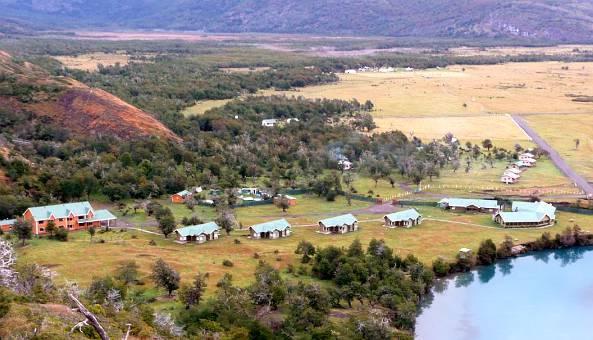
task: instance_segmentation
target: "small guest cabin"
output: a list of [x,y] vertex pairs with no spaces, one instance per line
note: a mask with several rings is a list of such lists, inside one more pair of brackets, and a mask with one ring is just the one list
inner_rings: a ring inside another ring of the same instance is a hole
[[505,173],[513,173],[517,175],[520,175],[522,172],[522,170],[518,168],[514,167],[510,167],[505,170]]
[[408,228],[420,224],[422,220],[422,216],[414,208],[386,215],[384,217],[385,226],[389,228],[403,227]]
[[321,233],[326,234],[342,234],[359,230],[358,229],[358,221],[355,216],[351,214],[348,214],[339,216],[321,220],[318,223]]
[[439,206],[444,209],[449,210],[462,211],[460,212],[472,211],[486,213],[492,213],[496,212],[500,210],[497,200],[473,199],[451,198],[445,198],[438,202]]
[[262,119],[261,125],[265,127],[273,127],[277,125],[279,121],[277,120],[279,119],[264,119],[263,121]]
[[187,200],[192,198],[193,194],[189,191],[188,190],[184,190],[172,195],[171,196],[171,202],[174,203],[183,203]]
[[184,227],[175,230],[175,233],[179,242],[191,242],[200,244],[209,241],[214,240],[219,238],[220,234],[220,227],[214,222],[210,222],[208,223]]
[[542,201],[543,202],[513,202],[511,212],[498,212],[493,218],[495,222],[506,228],[516,228],[539,227],[551,225],[555,223],[556,217],[555,215],[556,209],[553,205]]
[[0,230],[3,232],[7,232],[11,231],[14,224],[16,223],[16,219],[7,219],[5,220],[0,220]]
[[287,202],[288,206],[296,206],[297,204],[297,200],[295,197],[288,195],[278,195],[274,197],[273,202],[275,205],[279,205],[282,201],[283,199]]
[[513,167],[521,169],[522,168],[528,168],[533,166],[534,164],[529,162],[523,161],[518,161],[513,164]]
[[259,224],[253,225],[249,228],[250,232],[251,239],[276,239],[290,236],[291,232],[291,226],[286,219],[281,219],[272,221]]
[[523,153],[518,156],[519,160],[523,161],[527,160],[535,162],[535,156],[533,154],[529,153]]
[[501,182],[507,184],[513,184],[517,182],[519,178],[519,176],[512,173],[504,173],[501,177]]

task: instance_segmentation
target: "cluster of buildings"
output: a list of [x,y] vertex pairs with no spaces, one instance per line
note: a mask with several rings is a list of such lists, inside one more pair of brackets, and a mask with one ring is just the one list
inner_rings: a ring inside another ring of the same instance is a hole
[[518,161],[514,163],[506,169],[501,177],[500,182],[507,184],[513,184],[518,182],[524,169],[532,168],[536,163],[535,156],[528,152],[519,155]]
[[542,201],[538,202],[512,202],[510,207],[505,210],[505,206],[499,204],[497,200],[479,199],[445,198],[438,202],[439,206],[444,209],[464,212],[469,211],[487,213],[491,213],[494,221],[503,227],[508,228],[542,227],[551,225],[555,223],[556,219],[555,213],[556,209],[553,205]]
[[[292,234],[292,225],[285,219],[279,219],[249,226],[249,238],[256,240],[267,239],[272,240],[287,237]],[[204,224],[189,226],[177,229],[175,232],[178,241],[184,243],[188,242],[201,243],[218,239],[220,235],[220,227],[214,222],[210,222]],[[351,213],[320,220],[317,224],[319,229],[318,232],[325,235],[336,234],[344,234],[357,231],[359,228],[359,220]],[[407,210],[398,212],[384,216],[385,226],[389,228],[403,227],[408,228],[418,225],[422,222],[422,216],[414,209]]]
[[[54,228],[58,229],[62,228],[68,231],[74,231],[83,229],[107,227],[115,227],[117,219],[109,210],[103,209],[95,209],[89,202],[85,202],[69,203],[28,208],[22,215],[22,219],[30,223],[32,227],[32,233],[35,235],[44,235],[48,233],[47,227],[53,222]],[[18,219],[5,220],[0,221],[0,228],[5,232],[9,232]]]
[[[391,73],[396,71],[396,68],[392,67],[374,67],[364,66],[357,69],[347,69],[343,72],[346,74],[368,73],[370,72],[377,73]],[[414,69],[410,67],[408,67],[404,70],[409,72],[414,71]]]
[[274,119],[263,119],[260,124],[264,127],[271,127],[280,126],[285,124],[289,124],[293,122],[299,122],[299,118],[289,118],[284,120],[280,119],[272,118]]

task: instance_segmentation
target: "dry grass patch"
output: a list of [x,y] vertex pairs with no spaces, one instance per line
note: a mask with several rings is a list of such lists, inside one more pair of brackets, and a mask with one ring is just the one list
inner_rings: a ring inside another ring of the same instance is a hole
[[[573,113],[588,112],[592,109],[593,104],[573,101],[568,95],[587,96],[593,95],[593,63],[532,62],[534,63],[512,63],[496,65],[454,66],[438,70],[425,70],[410,72],[342,74],[338,83],[311,87],[282,93],[300,95],[310,98],[334,98],[348,100],[354,98],[363,101],[370,99],[376,106],[375,117],[402,117],[468,115],[491,113]],[[272,90],[263,93],[274,93]]]
[[[573,168],[578,173],[582,175],[590,181],[593,181],[593,140],[593,114],[569,114],[567,115],[534,115],[526,116],[525,118],[533,129],[553,147]],[[576,148],[575,139],[579,139],[580,143],[578,149]]]
[[54,58],[61,62],[65,67],[87,71],[97,71],[99,63],[105,66],[113,66],[118,63],[123,66],[128,64],[130,60],[129,55],[122,53],[106,53],[96,52],[98,53],[83,54],[76,56],[58,56]]
[[497,145],[504,141],[511,141],[515,143],[524,143],[530,140],[528,136],[515,124],[510,116],[504,115],[495,115],[491,116],[451,117],[425,117],[413,118],[391,117],[376,117],[375,121],[378,127],[377,132],[382,132],[398,130],[417,137],[430,140],[435,139],[439,139],[449,132],[461,140],[478,140],[486,138],[490,138]]
[[207,111],[214,108],[223,106],[231,100],[229,99],[225,99],[221,100],[206,100],[198,102],[194,105],[185,109],[182,113],[186,116],[198,115],[202,115]]

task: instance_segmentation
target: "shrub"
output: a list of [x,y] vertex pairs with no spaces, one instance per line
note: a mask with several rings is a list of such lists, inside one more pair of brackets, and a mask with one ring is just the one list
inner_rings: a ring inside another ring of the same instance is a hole
[[149,245],[154,246],[156,246],[157,245],[155,240],[150,240],[149,243]]
[[132,234],[131,239],[137,239],[138,238],[137,235],[133,235]]
[[234,239],[234,244],[241,244],[241,241],[238,239]]
[[477,255],[478,259],[478,263],[482,265],[489,265],[495,262],[496,256],[496,246],[490,238],[481,242]]
[[295,269],[293,264],[289,264],[287,267],[286,272],[289,273],[293,273],[293,274],[295,273]]
[[64,242],[68,241],[68,232],[67,230],[63,228],[60,228],[56,230],[54,237],[54,239],[59,241]]
[[279,255],[277,258],[276,256],[276,261],[280,262],[281,260],[282,262],[282,259]]
[[277,248],[275,251],[274,249],[274,254],[279,254],[279,250]]
[[259,259],[260,257],[259,253],[255,252],[253,256],[254,259]]
[[447,262],[441,257],[440,257],[433,261],[432,268],[434,272],[437,277],[442,277],[447,276],[450,270],[450,264]]
[[233,262],[227,259],[225,259],[225,261],[224,259],[222,263],[223,265],[224,266],[228,267],[232,267],[234,266]]
[[106,243],[107,242],[103,239],[99,239],[99,241],[98,242],[102,244]]

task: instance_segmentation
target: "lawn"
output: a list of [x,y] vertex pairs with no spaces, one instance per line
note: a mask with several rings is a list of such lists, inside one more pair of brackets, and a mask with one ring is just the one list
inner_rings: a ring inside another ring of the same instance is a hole
[[128,64],[130,60],[129,55],[122,53],[106,53],[99,52],[95,53],[83,54],[75,56],[56,56],[54,58],[61,62],[64,66],[73,69],[77,69],[90,72],[97,71],[99,63],[105,66],[113,66],[118,63],[122,66],[124,66]]

